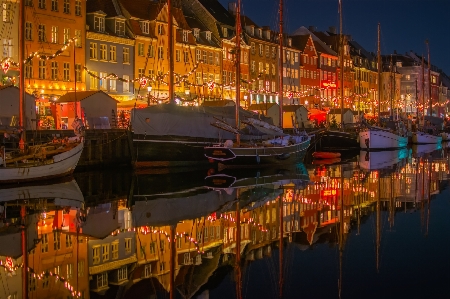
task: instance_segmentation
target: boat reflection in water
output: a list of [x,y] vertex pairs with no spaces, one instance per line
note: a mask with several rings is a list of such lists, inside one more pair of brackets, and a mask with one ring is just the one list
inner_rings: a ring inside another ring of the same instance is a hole
[[388,168],[393,166],[401,162],[405,162],[409,154],[409,150],[405,148],[401,149],[389,151],[378,151],[374,152],[364,151],[360,151],[360,167],[366,170],[374,170]]
[[[81,298],[168,298],[222,298],[331,298],[339,295],[343,298],[386,297],[387,292],[400,296],[405,290],[395,289],[398,281],[392,277],[406,277],[405,267],[399,266],[414,260],[418,267],[407,267],[408,274],[419,277],[422,271],[438,271],[439,275],[424,281],[441,295],[448,275],[438,269],[433,256],[446,256],[447,248],[439,243],[450,232],[450,225],[436,219],[446,219],[449,210],[444,182],[448,179],[448,157],[440,150],[431,154],[415,156],[396,152],[397,158],[385,157],[389,162],[363,165],[365,156],[354,162],[334,165],[300,165],[292,170],[277,170],[260,172],[207,174],[200,172],[187,172],[160,174],[135,174],[129,195],[110,199],[89,196],[92,186],[82,192],[91,199],[85,204],[80,196],[68,196],[69,192],[56,184],[46,186],[47,193],[8,189],[0,191],[9,200],[1,203],[0,245],[1,277],[6,286],[0,294],[1,299],[11,296],[34,298],[66,297]],[[25,231],[21,231],[21,213],[27,208]],[[423,248],[419,255],[408,249],[412,246]],[[422,297],[427,297],[425,290],[414,291]],[[30,270],[25,272],[22,263],[27,263]],[[55,198],[72,198],[58,203]],[[381,279],[388,288],[379,288]],[[27,246],[24,260],[23,239]],[[316,277],[322,277],[319,284]]]

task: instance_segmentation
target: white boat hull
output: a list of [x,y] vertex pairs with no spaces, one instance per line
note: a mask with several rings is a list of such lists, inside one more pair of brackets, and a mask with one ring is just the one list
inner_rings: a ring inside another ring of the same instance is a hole
[[370,129],[359,133],[359,140],[361,149],[370,150],[379,150],[396,149],[405,148],[408,143],[408,137],[403,137],[394,133],[388,131],[382,130]]
[[375,152],[360,151],[360,159],[359,164],[362,169],[369,170],[375,170],[389,168],[397,164],[404,159],[408,157],[408,149],[404,148],[404,149],[389,151],[373,151]]
[[450,133],[444,132],[441,133],[442,141],[450,141]]
[[34,181],[53,178],[60,177],[70,174],[73,172],[78,163],[85,143],[83,141],[73,148],[67,151],[53,157],[53,163],[44,165],[21,167],[4,167],[0,166],[0,183],[12,183]]
[[441,137],[443,136],[437,136],[429,134],[422,132],[414,132],[412,136],[412,143],[417,144],[434,144],[441,143],[443,138]]

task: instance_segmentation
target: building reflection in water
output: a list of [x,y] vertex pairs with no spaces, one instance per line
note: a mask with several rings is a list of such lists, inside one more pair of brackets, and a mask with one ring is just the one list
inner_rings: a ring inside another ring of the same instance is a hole
[[[416,151],[412,152],[397,152],[383,157],[375,153],[360,154],[356,161],[335,165],[314,165],[307,169],[302,165],[293,170],[237,176],[230,174],[220,174],[207,177],[197,173],[183,173],[182,177],[191,177],[190,183],[183,182],[183,188],[173,188],[174,192],[167,192],[171,184],[175,184],[182,175],[160,174],[136,174],[132,183],[121,174],[116,183],[108,174],[106,178],[88,174],[78,175],[77,179],[51,183],[45,186],[31,186],[0,189],[0,262],[1,299],[18,298],[95,298],[107,295],[117,298],[167,296],[170,291],[174,292],[174,298],[210,298],[209,289],[229,275],[233,276],[234,291],[229,291],[232,297],[245,299],[248,267],[257,260],[266,259],[273,260],[272,276],[276,277],[272,297],[283,297],[287,291],[288,274],[292,272],[289,253],[292,245],[302,250],[312,248],[314,244],[324,242],[339,245],[339,275],[336,293],[341,292],[343,259],[350,230],[360,234],[363,220],[372,214],[376,215],[375,249],[377,268],[379,268],[379,249],[383,239],[381,227],[381,211],[387,212],[390,230],[395,226],[395,217],[398,212],[420,211],[423,235],[429,231],[430,203],[440,191],[440,182],[448,179],[448,159],[441,151],[431,153]],[[95,176],[95,181],[104,189],[98,191],[89,181]],[[20,213],[26,210],[24,227]]]

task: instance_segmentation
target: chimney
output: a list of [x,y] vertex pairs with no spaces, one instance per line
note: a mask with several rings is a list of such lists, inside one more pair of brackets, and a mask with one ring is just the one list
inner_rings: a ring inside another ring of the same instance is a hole
[[333,34],[336,34],[336,27],[332,26],[329,27],[329,32]]
[[309,26],[308,29],[310,32],[315,32],[316,31],[316,27],[314,26]]
[[228,5],[228,10],[233,16],[236,15],[236,10],[237,6],[235,2],[229,2]]

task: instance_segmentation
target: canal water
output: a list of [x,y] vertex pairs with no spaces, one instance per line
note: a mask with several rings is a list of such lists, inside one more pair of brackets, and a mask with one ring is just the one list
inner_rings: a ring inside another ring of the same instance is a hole
[[192,171],[184,169],[150,169],[137,171],[118,169],[103,171],[79,172],[67,179],[26,186],[10,186],[0,189],[0,299],[25,298],[331,298],[448,298],[450,291],[450,218],[449,149],[445,146],[421,146],[393,152],[353,152],[332,160],[310,160],[283,168],[234,170],[216,172],[212,170]]

